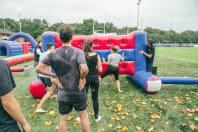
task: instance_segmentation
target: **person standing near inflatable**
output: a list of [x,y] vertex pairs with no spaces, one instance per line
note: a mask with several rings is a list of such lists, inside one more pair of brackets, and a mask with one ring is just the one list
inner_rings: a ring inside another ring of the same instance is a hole
[[20,132],[20,129],[17,123],[17,122],[21,124],[21,128],[22,128],[24,132],[29,132],[31,131],[31,127],[30,126],[26,120],[22,112],[18,103],[13,94],[12,90],[16,87],[12,74],[8,65],[6,62],[6,61],[0,59],[0,99],[0,132]]
[[111,48],[111,53],[108,57],[108,61],[106,63],[105,58],[103,58],[103,62],[110,65],[108,67],[101,76],[100,79],[100,83],[104,77],[112,73],[114,75],[116,82],[116,86],[118,90],[119,93],[123,91],[121,90],[120,89],[119,73],[119,69],[118,65],[120,61],[124,61],[124,59],[125,53],[123,52],[121,57],[121,55],[117,53],[117,50],[120,48],[117,46],[115,46]]
[[[69,115],[73,108],[74,107],[76,111],[78,111],[80,117],[82,130],[84,132],[88,132],[90,131],[89,122],[87,114],[86,93],[84,89],[85,83],[86,83],[86,79],[85,79],[88,72],[88,68],[86,62],[84,52],[81,50],[71,46],[73,33],[73,29],[71,27],[67,26],[63,26],[60,31],[60,38],[63,43],[63,46],[55,50],[48,54],[46,58],[40,63],[36,69],[36,72],[49,76],[51,76],[57,78],[58,90],[57,94],[59,105],[60,120],[58,132],[66,132],[67,128],[67,122]],[[47,66],[51,66],[54,70],[56,74],[56,75],[51,72],[50,72],[44,68]]]
[[[45,85],[47,92],[43,97],[40,102],[40,105],[39,103],[35,112],[38,113],[44,113],[49,112],[44,110],[43,111],[42,107],[47,100],[54,95],[55,87],[56,89],[56,84],[54,84],[51,82],[53,79],[53,78],[42,74],[38,74],[38,75],[40,78],[43,84]],[[40,55],[40,59],[39,62],[42,62],[49,53],[54,50],[53,44],[52,43],[48,43],[47,46],[47,51],[43,53]],[[51,67],[49,66],[44,69],[51,71]]]
[[153,45],[153,40],[149,40],[147,41],[146,52],[143,51],[143,50],[138,53],[143,54],[148,58],[146,59],[147,63],[147,72],[150,72],[151,74],[154,60],[154,55],[155,51]]
[[39,63],[39,58],[42,53],[42,41],[38,41],[38,45],[35,47],[34,54],[34,67],[36,67]]
[[85,87],[87,95],[87,99],[88,97],[88,90],[90,86],[91,90],[93,105],[95,118],[95,122],[99,122],[101,120],[101,116],[98,115],[99,111],[98,95],[99,85],[99,81],[98,72],[102,72],[102,66],[100,56],[93,51],[93,44],[92,40],[89,39],[85,41],[84,45],[83,50],[85,54],[86,59],[89,70],[88,74],[86,78],[86,83]]

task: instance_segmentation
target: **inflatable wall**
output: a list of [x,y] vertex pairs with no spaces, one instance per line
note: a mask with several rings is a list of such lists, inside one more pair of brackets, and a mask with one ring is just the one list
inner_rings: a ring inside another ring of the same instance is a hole
[[[146,92],[151,93],[155,93],[161,90],[161,80],[157,77],[151,74],[146,72],[146,59],[144,55],[140,55],[139,52],[141,50],[146,50],[146,46],[147,36],[145,32],[133,32],[128,35],[114,36],[75,36],[73,37],[72,46],[81,49],[83,48],[83,44],[86,39],[90,39],[92,40],[94,45],[93,48],[96,53],[100,55],[101,59],[103,56],[107,61],[107,58],[110,53],[110,48],[114,46],[119,46],[121,50],[118,50],[118,53],[121,54],[125,52],[124,62],[120,62],[119,65],[119,74],[128,74],[129,78],[133,79],[136,83],[140,85]],[[59,48],[62,44],[59,37],[59,34],[54,32],[46,32],[42,34],[43,45],[43,49],[46,50],[46,46],[49,42],[54,44],[55,48]],[[101,75],[108,66],[107,64],[102,64],[103,68],[103,71],[98,75]]]

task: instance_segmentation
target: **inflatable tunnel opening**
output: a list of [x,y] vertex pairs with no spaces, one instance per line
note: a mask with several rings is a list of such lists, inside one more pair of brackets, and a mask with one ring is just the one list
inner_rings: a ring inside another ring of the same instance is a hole
[[0,47],[0,56],[7,56],[7,51],[6,47]]

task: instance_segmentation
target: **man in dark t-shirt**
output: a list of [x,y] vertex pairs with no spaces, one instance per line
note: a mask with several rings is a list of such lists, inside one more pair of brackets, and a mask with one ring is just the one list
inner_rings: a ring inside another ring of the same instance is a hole
[[30,126],[27,122],[22,113],[17,101],[16,100],[12,92],[13,88],[16,86],[14,80],[12,76],[12,74],[8,65],[4,60],[0,59],[0,132],[20,132],[20,130],[17,124],[18,121],[21,124],[24,131],[25,132],[29,132],[31,131],[31,127]]
[[[66,126],[68,117],[73,108],[73,106],[77,112],[78,110],[81,121],[81,125],[83,132],[89,132],[89,124],[86,107],[87,109],[86,98],[86,93],[84,89],[83,90],[85,83],[85,78],[88,72],[88,68],[86,62],[84,52],[76,48],[71,46],[72,40],[73,31],[71,27],[65,26],[60,30],[60,38],[63,43],[63,46],[53,51],[47,55],[45,59],[42,60],[39,64],[36,69],[36,72],[49,76],[56,78],[51,81],[55,81],[58,85],[58,90],[57,95],[59,103],[60,122],[59,125],[59,132],[62,132],[66,131],[67,127]],[[51,66],[54,70],[56,73],[56,75],[44,69],[47,66]]]
[[146,59],[147,63],[147,72],[152,72],[152,68],[154,60],[155,48],[154,50],[153,44],[153,40],[148,40],[147,43],[146,52],[143,51],[143,50],[138,53],[143,54],[148,58]]

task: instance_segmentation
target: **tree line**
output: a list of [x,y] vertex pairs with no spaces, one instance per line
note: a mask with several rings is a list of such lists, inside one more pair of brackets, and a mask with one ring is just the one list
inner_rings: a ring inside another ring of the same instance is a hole
[[[95,20],[91,19],[85,19],[80,23],[65,23],[61,22],[55,23],[51,25],[44,19],[21,19],[20,21],[22,25],[22,32],[28,33],[31,35],[37,40],[41,39],[41,34],[46,31],[53,31],[58,32],[60,29],[62,25],[66,24],[70,25],[74,28],[75,32],[75,35],[91,35],[93,32],[93,22],[95,31],[97,31],[103,33],[104,31],[104,26],[105,28],[105,32],[108,33],[116,33],[121,35],[126,34],[130,32],[136,31],[138,29],[135,27],[125,27],[119,28],[115,26],[112,22],[101,23]],[[198,31],[187,30],[180,33],[175,32],[177,31],[169,30],[164,30],[148,27],[143,30],[147,32],[148,38],[153,40],[158,43],[159,42],[185,42],[189,43],[194,42],[198,42]],[[14,20],[15,19],[5,18],[6,19],[0,18],[0,28],[2,29],[6,29],[13,32],[19,32],[19,22]]]

